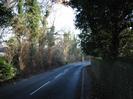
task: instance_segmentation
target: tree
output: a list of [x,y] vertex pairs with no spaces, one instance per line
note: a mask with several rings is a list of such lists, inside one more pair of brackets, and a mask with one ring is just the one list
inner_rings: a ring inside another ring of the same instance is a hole
[[[71,39],[68,53],[69,58],[69,62],[81,61],[83,59],[81,59],[83,54],[82,53],[81,48],[79,46],[79,39],[74,35]],[[77,53],[78,53],[78,54],[77,55]]]
[[[109,57],[114,58],[119,56],[120,39],[119,36],[121,32],[125,29],[129,27],[132,27],[133,23],[131,20],[130,22],[131,17],[130,16],[132,13],[133,8],[133,4],[132,0],[123,0],[125,1],[119,0],[109,0],[111,1],[105,0],[84,0],[84,2],[80,0],[72,0],[71,2],[73,7],[76,7],[78,12],[77,17],[76,25],[81,29],[83,30],[83,31],[80,36],[81,40],[81,45],[83,49],[86,54],[90,54],[90,50],[91,51],[92,51],[91,53],[100,54],[100,56],[105,57],[105,56]],[[84,39],[86,40],[83,40]]]
[[55,42],[55,36],[54,38],[55,34],[55,27],[53,25],[47,33],[47,37],[48,51],[48,62],[49,68],[51,68],[52,62],[52,47],[54,46]]
[[27,21],[26,19],[27,23],[27,26],[29,31],[28,34],[29,35],[28,38],[30,44],[29,47],[30,45],[29,55],[30,59],[29,64],[30,65],[32,66],[32,62],[34,61],[33,57],[35,53],[34,50],[35,52],[34,46],[35,48],[36,37],[38,33],[40,18],[41,20],[40,12],[40,8],[38,3],[37,0],[27,0],[26,3],[26,11],[27,15],[26,13]]
[[[32,63],[34,59],[32,58],[34,57],[37,44],[39,42],[38,39],[38,35],[41,35],[38,33],[43,33],[38,29],[40,29],[40,25],[41,15],[39,3],[38,4],[37,0],[28,0],[26,1],[22,0],[18,0],[17,6],[16,7],[18,12],[16,14],[13,19],[12,25],[15,39],[16,39],[17,46],[14,47],[14,49],[17,49],[16,52],[17,55],[16,56],[17,64],[16,65],[20,67],[18,69],[23,71],[26,67],[29,67],[26,65],[31,65],[32,67]],[[29,52],[26,51],[30,50],[29,51]],[[13,54],[12,56],[14,56]],[[28,64],[27,62],[28,60]],[[9,47],[10,49],[10,46]],[[28,53],[30,54],[27,54]],[[26,57],[28,58],[25,58]],[[28,59],[29,58],[31,59]]]
[[64,57],[66,64],[68,61],[68,52],[71,45],[71,41],[70,34],[68,31],[68,33],[64,33],[63,37],[64,35],[64,40],[63,44],[64,48],[63,47],[64,51]]
[[0,27],[7,26],[8,25],[9,27],[12,17],[13,19],[12,9],[10,8],[8,8],[4,6],[4,2],[0,2]]
[[17,52],[18,44],[17,39],[14,37],[10,38],[6,43],[6,44],[8,47],[6,49],[6,53],[5,57],[8,63],[10,64],[14,64],[14,57],[19,53]]
[[[16,42],[17,43],[15,47],[13,48],[16,49],[17,49],[15,55],[16,53],[16,58],[15,56],[16,60],[16,64],[14,64],[18,66],[18,70],[22,70],[23,71],[26,66],[24,61],[23,60],[23,56],[25,56],[21,53],[23,53],[23,49],[22,49],[24,45],[23,46],[24,37],[26,37],[26,19],[24,13],[23,6],[24,8],[24,1],[22,0],[18,0],[17,9],[18,13],[17,11],[18,15],[14,16],[13,20],[12,24],[13,23],[12,25],[16,41],[14,43]],[[9,39],[9,43],[12,43],[10,41]],[[12,56],[14,56],[13,54]],[[10,46],[9,47],[10,49]],[[9,52],[10,54],[10,51]]]
[[121,37],[120,44],[120,50],[119,48],[120,52],[120,56],[125,56],[129,57],[133,56],[133,31],[129,28],[128,28],[124,30],[120,33],[120,39]]
[[70,35],[72,34],[74,33],[72,33],[69,31],[70,32],[65,32],[63,35],[63,39],[62,44],[59,45],[61,45],[63,50],[64,58],[65,63],[75,62],[76,61],[80,61],[81,59],[81,52],[80,47],[78,47],[79,42],[76,36],[74,35]]

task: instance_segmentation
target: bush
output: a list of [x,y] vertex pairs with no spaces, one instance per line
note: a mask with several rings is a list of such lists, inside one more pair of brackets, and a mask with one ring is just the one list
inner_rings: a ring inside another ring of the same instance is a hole
[[2,82],[13,78],[16,74],[16,68],[15,68],[10,64],[6,63],[6,61],[2,58],[0,58],[0,82]]

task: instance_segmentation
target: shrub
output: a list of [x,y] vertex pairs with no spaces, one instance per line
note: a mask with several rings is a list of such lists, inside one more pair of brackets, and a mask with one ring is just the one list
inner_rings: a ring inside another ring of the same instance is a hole
[[10,64],[6,63],[6,61],[2,58],[0,58],[0,82],[2,82],[13,78],[16,74],[16,68],[15,68]]

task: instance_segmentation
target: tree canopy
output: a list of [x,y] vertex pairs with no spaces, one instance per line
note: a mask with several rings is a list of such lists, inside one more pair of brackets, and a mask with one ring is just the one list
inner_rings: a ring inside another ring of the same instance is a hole
[[80,35],[81,40],[81,44],[83,51],[87,54],[92,54],[102,56],[104,57],[105,56],[114,58],[119,56],[120,54],[120,50],[119,52],[120,46],[120,42],[122,38],[120,36],[121,32],[125,29],[130,28],[131,32],[132,31],[133,23],[132,19],[133,15],[133,4],[132,0],[84,0],[84,2],[80,0],[71,0],[71,3],[74,8],[76,8],[78,13],[77,12],[76,26],[79,28],[83,30],[83,31]]
[[11,8],[9,8],[5,7],[3,2],[0,2],[0,25],[1,27],[9,25],[9,23],[10,23],[13,16]]

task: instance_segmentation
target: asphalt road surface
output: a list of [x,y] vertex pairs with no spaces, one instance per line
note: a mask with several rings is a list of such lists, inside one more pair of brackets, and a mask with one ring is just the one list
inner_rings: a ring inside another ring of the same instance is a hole
[[[0,88],[0,99],[83,99],[84,89],[85,88],[81,88],[84,84],[84,68],[89,65],[90,65],[90,62],[81,62],[79,63],[75,63],[67,65],[64,66],[51,71],[51,72],[44,73],[34,76],[30,78],[21,80],[22,81],[17,82],[13,85],[10,85]],[[79,94],[80,92],[80,96]]]

